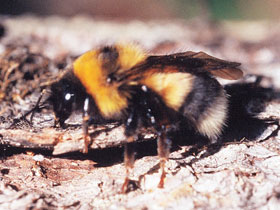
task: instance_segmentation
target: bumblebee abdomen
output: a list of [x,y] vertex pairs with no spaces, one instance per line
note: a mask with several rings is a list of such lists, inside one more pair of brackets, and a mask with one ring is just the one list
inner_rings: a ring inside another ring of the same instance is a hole
[[218,82],[218,81],[207,74],[200,74],[202,75],[197,75],[193,81],[192,89],[186,97],[185,100],[180,109],[180,113],[192,123],[198,132],[211,139],[216,139],[220,135],[225,124],[226,120],[228,105],[228,101],[224,90],[222,86]]

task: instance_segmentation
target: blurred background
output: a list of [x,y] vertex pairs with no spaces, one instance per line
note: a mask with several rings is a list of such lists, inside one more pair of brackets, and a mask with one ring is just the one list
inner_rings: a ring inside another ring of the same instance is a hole
[[49,15],[72,16],[79,14],[86,14],[93,17],[115,19],[148,19],[191,18],[200,17],[214,20],[229,19],[271,19],[279,18],[280,14],[280,0],[271,0],[267,1],[261,0],[181,0],[107,0],[100,1],[96,0],[42,0],[31,0],[27,1],[17,0],[0,0],[0,15],[19,15],[25,13],[31,13],[44,16]]

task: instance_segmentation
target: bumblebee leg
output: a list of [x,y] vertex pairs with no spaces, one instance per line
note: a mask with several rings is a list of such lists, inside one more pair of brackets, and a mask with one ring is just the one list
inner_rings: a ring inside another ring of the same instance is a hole
[[88,153],[88,145],[89,145],[91,140],[89,135],[88,133],[88,129],[89,113],[88,114],[89,106],[89,100],[87,97],[84,102],[83,116],[83,120],[82,127],[84,138],[84,146],[83,153]]
[[129,178],[134,165],[135,159],[135,153],[134,142],[134,137],[132,136],[128,138],[128,142],[125,144],[124,151],[124,162],[126,170],[126,175],[125,180],[122,186],[122,193],[126,193],[128,190],[128,186],[130,179],[131,178]]
[[159,188],[163,188],[164,186],[164,180],[166,176],[165,168],[165,164],[168,159],[170,151],[170,144],[166,134],[166,130],[165,128],[160,132],[158,137],[157,142],[158,150],[157,148],[159,158],[160,160],[160,166],[161,174],[160,181],[158,185]]
[[122,186],[122,193],[127,193],[128,191],[128,186],[130,181],[129,177],[134,165],[135,159],[135,152],[134,143],[137,133],[138,120],[138,116],[135,110],[132,110],[130,114],[130,115],[126,121],[126,125],[125,134],[127,137],[127,141],[125,145],[124,152],[124,162],[126,169],[126,175],[125,180]]

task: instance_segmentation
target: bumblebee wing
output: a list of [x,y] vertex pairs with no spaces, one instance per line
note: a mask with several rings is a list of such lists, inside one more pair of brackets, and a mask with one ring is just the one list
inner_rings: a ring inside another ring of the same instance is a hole
[[207,54],[203,52],[196,52],[188,51],[186,52],[173,54],[169,55],[149,56],[142,62],[138,64],[130,69],[121,73],[117,77],[119,82],[123,83],[135,81],[139,80],[148,75],[144,73],[163,72],[161,73],[176,72],[190,73],[194,74],[202,72],[208,72],[214,76],[230,80],[235,80],[241,78],[243,75],[242,69],[237,68],[242,64],[234,62],[231,62],[216,58]]
[[234,80],[239,79],[243,76],[243,72],[242,70],[238,68],[241,64],[236,62],[231,62],[220,59],[217,58],[209,55],[203,52],[198,52],[198,53],[190,51],[189,51],[185,53],[180,53],[176,56],[181,57],[189,57],[197,59],[201,59],[206,64],[204,64],[202,69],[208,71],[213,75],[224,79]]
[[207,54],[203,52],[197,52],[187,51],[187,52],[168,55],[162,56],[149,56],[146,60],[144,66],[152,68],[157,68],[161,69],[165,67],[171,67],[169,66],[177,67],[178,71],[185,72],[194,72],[192,73],[200,72],[204,72],[206,71],[217,77],[230,80],[235,80],[241,78],[243,74],[242,70],[238,68],[241,64],[236,62],[231,62],[216,58]]

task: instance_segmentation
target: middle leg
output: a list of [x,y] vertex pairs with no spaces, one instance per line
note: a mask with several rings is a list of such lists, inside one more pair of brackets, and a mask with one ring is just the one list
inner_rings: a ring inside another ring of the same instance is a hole
[[162,126],[162,131],[161,131],[158,133],[157,146],[158,155],[160,160],[160,165],[161,175],[160,180],[158,186],[159,188],[163,188],[164,186],[164,180],[166,176],[165,165],[165,164],[169,157],[170,149],[171,144],[169,139],[167,137],[167,131],[165,126]]
[[122,186],[122,193],[126,193],[128,191],[128,187],[130,180],[131,173],[133,169],[135,161],[135,150],[134,137],[132,136],[130,137],[129,137],[124,147],[124,162],[126,170],[126,175],[125,180]]

